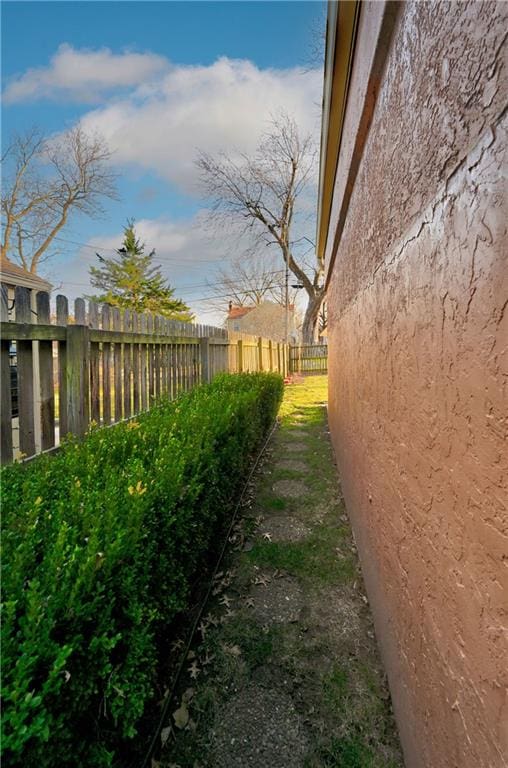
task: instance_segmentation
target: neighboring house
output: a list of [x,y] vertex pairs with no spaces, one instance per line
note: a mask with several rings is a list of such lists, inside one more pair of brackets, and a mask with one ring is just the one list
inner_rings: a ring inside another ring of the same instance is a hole
[[[229,310],[226,321],[226,326],[229,331],[238,332],[259,336],[282,342],[286,340],[286,308],[282,305],[270,302],[263,302],[258,305],[249,307],[229,305]],[[296,327],[295,308],[292,303],[288,309],[287,315],[288,325],[288,339],[291,344],[297,344],[299,340],[299,334]]]
[[28,288],[31,292],[31,308],[35,313],[35,299],[37,291],[42,291],[51,292],[52,286],[49,282],[14,263],[9,259],[2,255],[0,262],[0,283],[6,287],[10,314],[12,311],[14,300],[14,291],[16,286]]
[[507,658],[506,614],[508,590],[506,525],[508,500],[507,402],[503,368],[508,337],[507,202],[506,197],[508,2],[438,2],[329,2],[325,72],[317,250],[326,259],[329,349],[329,422],[347,506],[351,518],[408,768],[502,768],[508,757]]

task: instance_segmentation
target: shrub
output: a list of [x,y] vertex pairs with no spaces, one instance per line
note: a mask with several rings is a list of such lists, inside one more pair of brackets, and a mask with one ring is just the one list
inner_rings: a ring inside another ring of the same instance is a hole
[[57,765],[112,766],[119,740],[132,738],[147,702],[153,694],[158,660],[157,651],[172,620],[187,607],[191,583],[230,513],[253,456],[275,416],[282,394],[282,379],[274,374],[219,375],[211,385],[199,387],[174,401],[164,401],[131,422],[91,431],[84,440],[67,442],[57,455],[40,457],[26,465],[11,465],[2,471],[3,519],[3,752],[6,763],[40,767]]

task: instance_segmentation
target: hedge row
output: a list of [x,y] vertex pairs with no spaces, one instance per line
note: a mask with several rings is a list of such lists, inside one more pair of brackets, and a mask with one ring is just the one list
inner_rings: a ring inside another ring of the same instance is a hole
[[159,644],[171,621],[186,608],[191,584],[218,531],[223,527],[254,455],[276,414],[282,393],[282,378],[269,374],[220,376],[211,385],[200,387],[172,402],[166,401],[131,422],[91,432],[82,442],[69,442],[56,456],[39,458],[26,466],[12,465],[2,471],[3,523],[3,754],[6,764],[42,767],[59,765],[108,766],[115,763],[115,749],[121,739],[133,738],[147,702],[153,696]]

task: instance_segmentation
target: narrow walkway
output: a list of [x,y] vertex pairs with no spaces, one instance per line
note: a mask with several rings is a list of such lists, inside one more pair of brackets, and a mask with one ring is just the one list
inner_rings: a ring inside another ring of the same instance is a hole
[[166,747],[153,765],[176,768],[395,768],[403,765],[391,712],[389,695],[381,668],[352,535],[339,490],[326,421],[327,379],[318,375],[287,387],[281,411],[281,424],[272,441],[233,538],[229,561],[217,579],[213,603],[201,626],[196,648],[190,654],[188,672],[173,713],[173,729],[165,731]]

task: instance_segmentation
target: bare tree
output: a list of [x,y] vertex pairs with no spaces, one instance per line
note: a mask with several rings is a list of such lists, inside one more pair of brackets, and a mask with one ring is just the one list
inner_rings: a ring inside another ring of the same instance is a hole
[[246,229],[269,245],[275,245],[279,250],[284,262],[307,293],[308,301],[302,328],[304,341],[310,343],[314,340],[320,307],[324,297],[324,266],[321,260],[315,260],[313,265],[306,265],[301,256],[297,256],[298,241],[309,240],[305,237],[293,239],[293,234],[297,201],[311,181],[315,165],[316,152],[310,137],[300,138],[296,123],[292,118],[283,115],[273,122],[271,130],[264,135],[254,156],[241,155],[239,161],[224,153],[214,157],[204,153],[200,153],[197,164],[201,172],[203,188],[212,201],[212,215],[221,218],[225,216],[244,223]]
[[3,237],[0,247],[1,255],[11,255],[27,270],[36,273],[40,264],[55,254],[48,251],[49,247],[68,222],[71,214],[78,211],[92,217],[103,213],[102,202],[105,198],[116,199],[116,177],[109,164],[111,154],[105,142],[100,136],[87,134],[79,125],[57,138],[46,139],[37,128],[14,138],[2,158],[3,186],[1,209],[2,213]]
[[[248,259],[237,257],[226,267],[222,267],[215,273],[213,283],[209,283],[212,294],[217,298],[212,300],[215,305],[223,309],[231,302],[238,306],[256,306],[265,301],[269,301],[285,306],[285,288],[284,269],[276,266],[273,260],[263,257]],[[295,289],[290,289],[289,296],[289,302],[294,303],[296,295]]]

